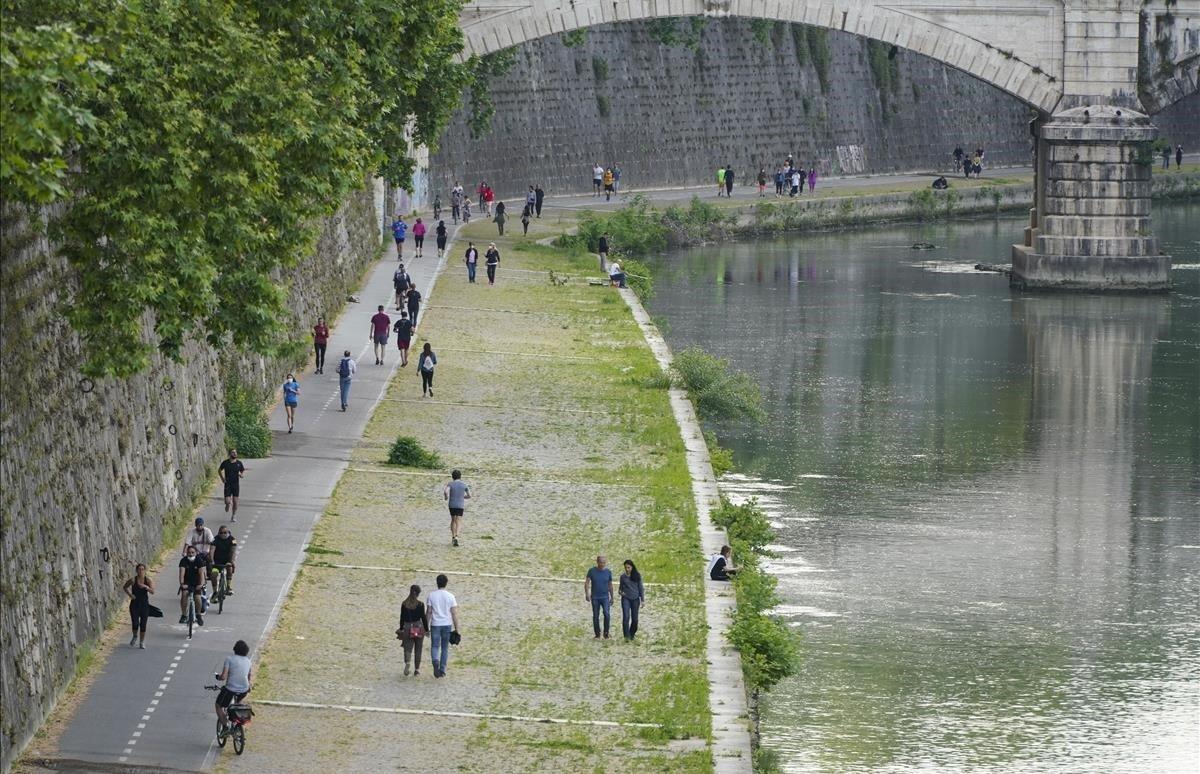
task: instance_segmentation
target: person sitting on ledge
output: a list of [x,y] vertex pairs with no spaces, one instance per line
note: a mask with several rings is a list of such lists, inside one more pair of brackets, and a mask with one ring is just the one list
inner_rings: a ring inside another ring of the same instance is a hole
[[614,261],[609,264],[608,270],[610,279],[611,286],[622,288],[626,287],[626,276],[618,262]]
[[940,176],[934,180],[931,187],[936,190],[943,190],[949,188],[948,182],[944,176]]
[[708,573],[711,580],[718,581],[730,581],[737,572],[737,568],[734,567],[731,562],[731,547],[728,545],[723,545],[720,550],[720,553],[715,555],[711,558]]

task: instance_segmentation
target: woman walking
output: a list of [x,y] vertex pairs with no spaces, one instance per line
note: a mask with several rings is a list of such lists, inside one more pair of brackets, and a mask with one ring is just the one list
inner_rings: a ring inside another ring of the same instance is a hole
[[441,259],[443,257],[447,242],[447,229],[443,220],[439,220],[436,230],[437,258]]
[[499,237],[504,235],[504,227],[506,220],[506,210],[504,202],[502,201],[496,204],[495,208],[494,222],[497,224]]
[[285,413],[287,418],[288,430],[289,435],[293,432],[295,415],[295,411],[298,405],[298,398],[300,391],[300,386],[292,373],[289,373],[282,387],[284,398]]
[[527,204],[522,212],[520,220],[523,230],[523,235],[527,236],[530,222],[530,208]]
[[[410,673],[410,663],[413,668],[413,675],[418,677],[421,663],[424,637],[429,630],[428,616],[425,604],[420,599],[421,588],[415,584],[410,587],[409,596],[402,602],[399,626],[397,633],[402,642],[404,657],[404,667],[403,674],[407,677]],[[413,658],[415,650],[415,663]]]
[[435,354],[432,349],[430,344],[426,342],[420,355],[418,365],[418,370],[421,376],[422,382],[422,395],[425,396],[427,392],[429,397],[433,398],[433,382],[434,370],[437,363],[437,359]]
[[814,192],[815,187],[817,180],[817,172],[814,164],[814,166],[808,171],[807,181],[810,194]]
[[139,649],[145,649],[144,642],[148,619],[150,612],[149,595],[154,594],[154,583],[148,576],[146,572],[146,565],[140,563],[136,565],[135,576],[125,582],[123,589],[130,598],[129,610],[132,627],[132,636],[130,642],[130,647],[137,645]]
[[412,231],[414,238],[415,259],[423,256],[423,244],[426,231],[426,227],[421,218],[419,216],[415,222]]
[[622,625],[625,641],[633,641],[638,630],[639,611],[644,601],[644,587],[640,573],[632,561],[628,559],[624,561],[624,569],[619,581],[619,594],[621,599],[622,613]]
[[329,335],[329,330],[325,323],[323,317],[319,317],[316,324],[313,329],[313,338],[316,358],[315,373],[322,374]]
[[469,242],[467,249],[464,255],[464,262],[467,268],[468,276],[468,282],[472,284],[476,282],[476,271],[478,259],[478,251],[473,244],[473,242]]
[[486,261],[486,268],[489,284],[489,286],[494,285],[495,280],[496,270],[500,261],[500,255],[495,242],[491,242],[485,255]]

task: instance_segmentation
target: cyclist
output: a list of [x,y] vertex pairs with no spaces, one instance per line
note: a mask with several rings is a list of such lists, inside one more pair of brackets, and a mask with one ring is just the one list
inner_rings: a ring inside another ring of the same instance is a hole
[[188,533],[184,546],[184,554],[189,546],[196,548],[198,553],[205,555],[211,558],[211,549],[214,538],[210,529],[206,527],[203,517],[196,517],[194,524],[194,530]]
[[179,624],[187,624],[187,598],[189,594],[194,598],[197,625],[203,626],[204,622],[202,617],[201,594],[205,586],[206,570],[209,564],[208,555],[199,553],[194,545],[188,545],[185,550],[185,556],[179,561],[179,589],[181,601],[181,613]]
[[217,579],[222,568],[226,570],[226,592],[229,596],[233,596],[232,580],[235,570],[236,547],[237,543],[228,526],[222,525],[212,543],[210,575],[214,598],[217,591]]
[[226,657],[221,672],[217,675],[217,679],[224,682],[215,702],[215,709],[218,721],[228,728],[228,719],[226,710],[231,703],[242,701],[251,689],[252,664],[248,657],[249,647],[244,641],[239,640],[234,644],[233,655]]

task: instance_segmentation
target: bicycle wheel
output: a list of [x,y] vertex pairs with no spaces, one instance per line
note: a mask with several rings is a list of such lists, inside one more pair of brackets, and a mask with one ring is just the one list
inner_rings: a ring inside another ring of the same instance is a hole
[[223,605],[226,594],[225,579],[224,571],[219,574],[218,581],[217,597],[218,613],[220,615],[223,611]]
[[192,638],[195,619],[195,606],[194,599],[189,598],[187,618],[188,634],[188,639]]
[[225,725],[218,719],[216,722],[217,726],[216,739],[219,748],[224,748],[227,741],[227,735]]
[[234,725],[232,732],[233,742],[233,746],[236,754],[240,755],[243,753],[245,744],[245,737],[244,728],[240,725]]

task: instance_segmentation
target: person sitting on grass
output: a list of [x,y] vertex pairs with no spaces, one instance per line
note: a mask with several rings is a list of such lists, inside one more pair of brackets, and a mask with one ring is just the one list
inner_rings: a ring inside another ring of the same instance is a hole
[[731,547],[728,545],[723,545],[720,550],[720,553],[715,555],[711,558],[708,573],[711,580],[718,581],[730,581],[737,572],[737,568],[734,567],[731,562]]

